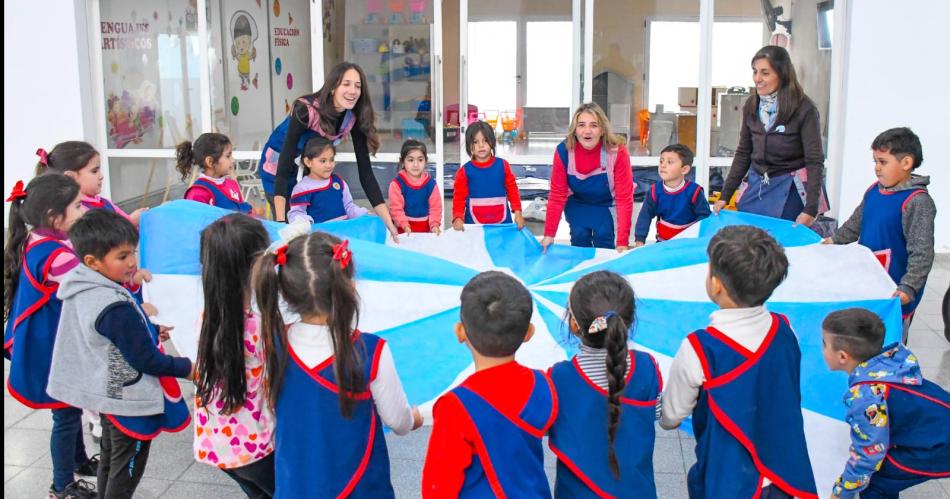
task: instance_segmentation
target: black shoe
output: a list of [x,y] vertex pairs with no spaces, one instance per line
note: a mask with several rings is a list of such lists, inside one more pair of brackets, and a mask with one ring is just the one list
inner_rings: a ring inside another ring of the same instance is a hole
[[47,499],[97,499],[97,494],[95,485],[85,480],[78,480],[68,484],[61,492],[56,492],[51,485]]
[[98,476],[97,475],[99,464],[99,454],[97,453],[82,463],[75,469],[74,473],[77,475],[92,477]]

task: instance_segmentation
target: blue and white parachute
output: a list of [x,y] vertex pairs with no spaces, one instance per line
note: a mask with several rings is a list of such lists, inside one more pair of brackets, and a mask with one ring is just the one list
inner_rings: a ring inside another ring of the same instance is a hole
[[[628,277],[638,297],[637,317],[632,337],[636,347],[654,354],[666,378],[673,357],[686,334],[707,325],[709,315],[717,307],[706,297],[704,281],[708,267],[706,249],[709,238],[724,225],[751,224],[767,230],[785,246],[790,265],[788,277],[767,302],[769,310],[787,315],[799,338],[802,354],[802,405],[809,450],[820,494],[825,496],[848,458],[849,429],[843,418],[842,396],[847,389],[846,374],[830,372],[822,360],[821,321],[828,312],[857,305],[879,313],[887,325],[886,343],[901,338],[900,302],[891,297],[895,285],[868,249],[857,245],[825,246],[811,230],[780,220],[725,211],[696,225],[676,239],[618,255],[615,251],[553,245],[544,255],[535,237],[512,226],[467,226],[465,232],[448,231],[439,236],[424,233],[401,237],[398,247],[389,238],[376,216],[313,226],[349,240],[356,264],[358,288],[362,300],[359,329],[381,335],[388,341],[410,402],[428,409],[438,396],[474,371],[469,351],[457,342],[452,328],[459,319],[459,297],[462,287],[479,272],[494,269],[510,273],[526,285],[534,297],[536,335],[517,352],[519,363],[542,369],[574,355],[577,345],[570,337],[562,320],[571,284],[588,271],[607,269]],[[228,211],[188,201],[175,201],[144,213],[141,224],[141,264],[155,276],[146,288],[146,298],[161,311],[155,322],[175,327],[172,336],[178,351],[194,359],[202,304],[199,255],[199,231]],[[282,224],[263,222],[274,240]]]

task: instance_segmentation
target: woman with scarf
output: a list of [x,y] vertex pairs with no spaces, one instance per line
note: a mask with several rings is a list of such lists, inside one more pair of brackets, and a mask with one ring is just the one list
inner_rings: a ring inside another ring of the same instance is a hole
[[739,189],[737,204],[739,210],[793,221],[810,227],[819,214],[828,210],[823,190],[824,157],[821,138],[821,128],[818,110],[813,102],[803,91],[788,53],[784,48],[776,46],[764,46],[752,58],[753,80],[757,91],[745,102],[739,143],[720,198],[713,206],[713,212],[717,213]]

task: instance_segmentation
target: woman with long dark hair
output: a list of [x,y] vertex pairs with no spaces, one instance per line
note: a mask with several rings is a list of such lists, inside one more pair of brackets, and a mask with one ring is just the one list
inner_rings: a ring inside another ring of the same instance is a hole
[[738,210],[790,220],[810,227],[819,213],[827,211],[827,204],[823,195],[824,156],[821,139],[821,128],[818,110],[813,102],[803,91],[788,53],[783,47],[765,46],[755,53],[751,61],[756,92],[745,102],[739,143],[720,198],[712,208],[717,214],[739,187]]
[[314,94],[303,96],[296,100],[289,116],[273,131],[262,153],[260,168],[264,189],[272,203],[275,220],[285,222],[289,196],[296,182],[298,167],[295,161],[309,138],[317,134],[323,136],[337,144],[349,135],[353,141],[359,175],[360,183],[370,203],[393,235],[398,234],[385,204],[381,190],[373,172],[369,154],[378,152],[380,143],[375,124],[375,114],[366,83],[366,76],[360,66],[349,62],[342,62],[334,67],[326,77],[323,87]]

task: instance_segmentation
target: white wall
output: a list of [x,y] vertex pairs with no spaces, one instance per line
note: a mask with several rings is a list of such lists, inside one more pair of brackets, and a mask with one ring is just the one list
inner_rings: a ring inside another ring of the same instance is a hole
[[[66,140],[86,140],[94,143],[95,120],[92,111],[88,55],[86,18],[83,0],[45,0],[41,3],[20,1],[4,2],[4,103],[3,196],[5,200],[17,179],[29,183],[38,159],[34,152],[40,147],[50,150],[56,143]],[[4,203],[4,226],[7,226],[9,203]]]
[[828,165],[833,168],[843,168],[838,217],[845,220],[857,205],[867,187],[875,181],[870,145],[877,134],[891,127],[910,126],[922,141],[924,161],[917,173],[931,176],[930,193],[937,203],[936,247],[939,252],[950,252],[950,124],[950,99],[946,88],[950,79],[950,66],[946,62],[948,43],[946,36],[946,23],[950,16],[950,3],[946,0],[916,0],[912,2],[895,2],[891,0],[850,0],[850,17],[848,55],[845,68],[844,121],[840,165]]

